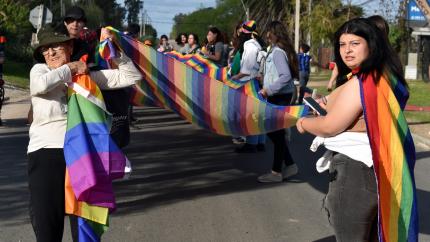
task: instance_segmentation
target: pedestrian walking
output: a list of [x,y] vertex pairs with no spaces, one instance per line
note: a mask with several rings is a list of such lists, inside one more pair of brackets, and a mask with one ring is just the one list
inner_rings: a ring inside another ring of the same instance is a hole
[[[260,90],[260,94],[267,99],[268,102],[277,105],[291,105],[296,88],[293,81],[299,77],[298,66],[297,53],[295,52],[286,28],[280,21],[274,21],[269,24],[267,31],[267,37],[270,47],[265,63],[263,82],[263,89]],[[298,173],[298,168],[293,159],[287,146],[284,128],[267,134],[274,145],[274,155],[272,169],[271,171],[258,177],[258,181],[264,183],[281,182],[285,179]]]

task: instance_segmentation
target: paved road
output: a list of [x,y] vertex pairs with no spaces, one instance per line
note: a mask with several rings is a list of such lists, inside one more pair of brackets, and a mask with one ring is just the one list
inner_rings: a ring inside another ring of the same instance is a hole
[[[111,219],[111,227],[103,237],[103,241],[271,241],[313,241],[324,242],[333,241],[333,233],[321,208],[328,181],[325,174],[317,174],[314,167],[314,162],[318,156],[306,151],[312,137],[297,135],[293,130],[291,147],[293,155],[300,169],[300,174],[289,181],[274,185],[264,185],[256,182],[256,176],[270,169],[271,153],[270,144],[267,152],[248,155],[239,155],[232,152],[234,146],[229,138],[215,135],[187,124],[175,115],[160,109],[148,108],[135,110],[140,121],[132,131],[132,143],[124,150],[132,162],[134,171],[130,180],[116,181],[114,185],[117,195],[118,209]],[[28,140],[28,130],[23,119],[6,120],[7,128],[0,128],[0,235],[0,241],[35,241],[27,215],[28,197],[26,178],[26,160],[25,151]],[[430,148],[418,146],[416,176],[421,218],[421,241],[430,241],[430,180],[427,176],[430,172]],[[67,219],[64,241],[71,241]]]

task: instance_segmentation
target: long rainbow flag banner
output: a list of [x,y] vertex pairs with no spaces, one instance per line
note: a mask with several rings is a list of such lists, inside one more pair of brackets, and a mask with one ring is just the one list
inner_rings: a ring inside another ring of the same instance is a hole
[[69,89],[67,128],[65,137],[64,152],[67,168],[65,186],[66,213],[78,216],[79,241],[99,241],[102,232],[106,230],[108,223],[108,214],[115,209],[115,200],[111,181],[123,177],[126,159],[122,152],[113,141],[109,133],[109,121],[101,91],[89,75],[79,75],[73,77],[73,83],[68,83]]
[[415,155],[415,149],[412,137],[403,112],[409,94],[405,86],[391,75],[383,76],[376,84],[371,75],[366,76],[368,77],[359,76],[362,102],[371,148],[378,188],[378,195],[379,241],[383,242],[398,241],[406,241],[413,242],[418,241],[418,216],[416,190],[414,177]]
[[[141,89],[146,92],[133,100],[146,99],[174,111],[189,122],[222,135],[250,135],[263,134],[295,125],[296,120],[307,113],[308,109],[304,105],[290,106],[279,106],[267,103],[266,101],[256,97],[258,82],[252,81],[235,88],[231,87],[222,81],[212,78],[207,70],[200,72],[185,63],[153,49],[123,34],[112,28],[108,27],[115,35],[113,39],[114,44],[131,58],[143,74],[144,79],[141,84]],[[108,44],[102,43],[98,51],[99,59],[109,59],[112,55]]]

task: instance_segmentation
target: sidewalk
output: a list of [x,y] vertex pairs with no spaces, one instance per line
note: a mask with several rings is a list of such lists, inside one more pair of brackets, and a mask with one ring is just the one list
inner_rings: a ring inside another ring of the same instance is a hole
[[7,127],[10,124],[14,122],[18,119],[27,119],[27,114],[30,107],[30,99],[29,90],[15,88],[10,86],[5,86],[5,101],[2,108],[1,112],[1,116],[0,116],[3,121],[3,126]]

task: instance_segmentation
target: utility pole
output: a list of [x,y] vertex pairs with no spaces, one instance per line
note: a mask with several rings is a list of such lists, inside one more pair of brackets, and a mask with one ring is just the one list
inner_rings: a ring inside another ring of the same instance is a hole
[[144,1],[142,1],[141,13],[140,26],[140,31],[139,36],[141,37],[143,36],[145,31],[144,29],[145,27],[144,28],[145,24],[144,17],[146,13],[144,10]]
[[[308,24],[308,30],[307,39],[307,43],[310,47],[311,45],[311,26],[312,25]],[[311,16],[312,6],[312,0],[309,0],[308,5],[308,17]]]
[[299,49],[299,35],[300,13],[300,0],[296,0],[295,15],[295,39],[294,37],[295,49],[297,53]]
[[144,13],[143,18],[144,16],[143,25],[143,35],[146,36],[146,27],[147,19],[146,18],[147,14],[145,9]]

